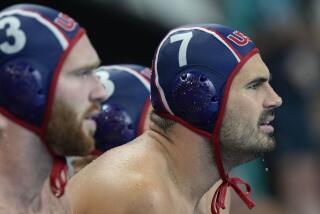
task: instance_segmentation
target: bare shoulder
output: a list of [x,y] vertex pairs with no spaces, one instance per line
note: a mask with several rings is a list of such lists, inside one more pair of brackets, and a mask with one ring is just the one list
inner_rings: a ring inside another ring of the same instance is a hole
[[108,152],[90,164],[71,179],[69,184],[67,193],[71,208],[73,213],[81,214],[82,213],[134,213],[160,213],[159,202],[163,201],[165,193],[162,187],[164,182],[157,177],[157,162],[149,155],[153,151],[140,147],[137,145],[128,144],[127,146],[112,150]]

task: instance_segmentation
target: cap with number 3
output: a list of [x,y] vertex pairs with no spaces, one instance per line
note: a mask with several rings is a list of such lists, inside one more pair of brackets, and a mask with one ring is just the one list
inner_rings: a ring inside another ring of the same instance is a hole
[[46,104],[50,104],[55,90],[56,82],[62,66],[67,56],[71,49],[86,31],[72,18],[60,12],[50,8],[38,5],[30,4],[18,4],[5,9],[0,12],[0,112],[19,124],[41,136],[44,134],[46,127],[46,117],[49,113],[51,106]]
[[[64,63],[71,50],[83,35],[85,35],[85,31],[75,20],[63,13],[47,7],[31,4],[18,4],[5,9],[0,12],[0,112],[11,120],[36,134],[45,142],[45,136],[58,78]],[[51,150],[50,154],[54,155],[54,165],[50,175],[50,181],[51,189],[57,197],[63,195],[66,182],[65,175],[67,171],[64,157],[59,157]]]

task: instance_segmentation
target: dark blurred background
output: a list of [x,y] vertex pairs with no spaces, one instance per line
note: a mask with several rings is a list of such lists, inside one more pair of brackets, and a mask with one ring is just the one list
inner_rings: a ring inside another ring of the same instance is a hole
[[32,3],[37,3],[55,8],[69,15],[78,21],[88,32],[91,41],[98,52],[103,64],[130,63],[140,64],[150,66],[154,50],[156,49],[157,44],[164,35],[169,27],[164,26],[159,23],[153,21],[149,17],[144,18],[143,15],[140,17],[130,12],[125,6],[127,1],[91,0],[71,0],[31,1],[0,0],[0,8],[2,9],[9,5],[16,3],[23,3],[27,2]]
[[252,211],[248,211],[236,196],[232,201],[231,213],[241,214],[250,213],[316,214],[320,213],[320,163],[319,159],[320,131],[320,62],[319,58],[320,42],[320,1],[316,0],[169,0],[86,0],[30,1],[14,1],[0,0],[0,9],[9,5],[20,2],[29,2],[42,4],[61,10],[77,20],[87,29],[90,39],[100,55],[103,64],[132,63],[150,66],[155,49],[169,29],[185,24],[196,23],[219,23],[228,25],[241,31],[251,37],[259,48],[263,58],[273,75],[272,85],[283,98],[283,105],[277,112],[274,125],[276,129],[277,149],[272,153],[235,169],[233,173],[242,176],[251,183],[254,191],[253,196],[257,202],[257,206]]

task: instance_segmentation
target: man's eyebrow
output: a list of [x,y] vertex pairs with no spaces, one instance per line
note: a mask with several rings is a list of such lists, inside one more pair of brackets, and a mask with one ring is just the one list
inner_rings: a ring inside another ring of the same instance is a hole
[[272,76],[273,77],[271,72],[268,72],[269,76],[263,76],[265,75],[258,77],[257,77],[251,81],[246,85],[249,85],[255,83],[255,84],[259,83],[270,82],[272,80]]
[[249,85],[256,84],[260,84],[266,82],[267,82],[271,79],[269,77],[269,79],[265,77],[258,77],[248,83],[246,84]]
[[70,72],[72,73],[80,71],[88,70],[92,70],[98,68],[101,63],[100,59],[99,61],[96,62],[91,64],[84,67],[74,69],[71,71]]

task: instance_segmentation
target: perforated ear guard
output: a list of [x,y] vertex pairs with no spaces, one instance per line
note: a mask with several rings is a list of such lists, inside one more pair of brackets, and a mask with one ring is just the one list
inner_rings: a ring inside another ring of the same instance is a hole
[[46,90],[47,80],[42,78],[43,77],[40,71],[47,70],[42,66],[36,63],[32,63],[31,64],[32,60],[20,59],[15,59],[8,62],[1,66],[0,71],[0,101],[5,109],[14,114],[18,117],[30,122],[32,125],[40,126],[41,117],[44,113],[44,107],[47,95]]
[[180,73],[174,80],[174,86],[172,90],[172,99],[176,101],[173,104],[172,108],[176,115],[184,119],[190,123],[196,126],[203,127],[213,124],[215,118],[219,108],[218,96],[214,85],[202,71],[193,70]]
[[135,136],[135,130],[133,125],[133,121],[125,109],[121,107],[114,104],[104,104],[102,107],[102,111],[94,118],[98,125],[95,134],[96,145],[96,149],[101,151],[105,151],[110,149],[124,144],[132,140]]

